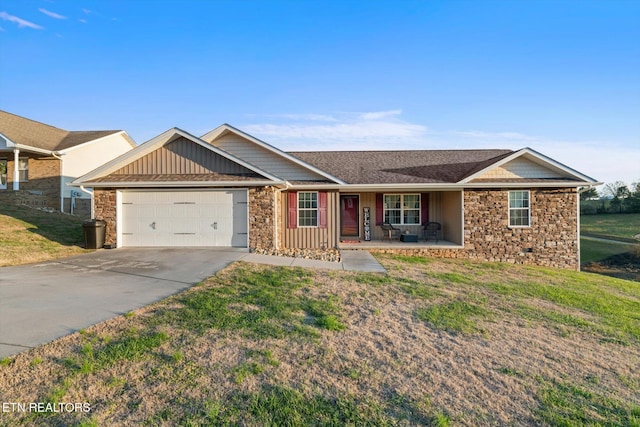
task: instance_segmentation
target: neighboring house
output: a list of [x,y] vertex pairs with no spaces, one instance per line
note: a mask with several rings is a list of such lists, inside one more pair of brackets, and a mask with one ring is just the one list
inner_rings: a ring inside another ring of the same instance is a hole
[[[95,216],[107,222],[107,244],[117,246],[234,246],[267,253],[304,249],[321,251],[333,248],[371,249],[401,253],[543,265],[579,269],[579,206],[578,187],[597,185],[595,180],[528,148],[517,150],[463,150],[302,152],[286,153],[237,129],[225,124],[199,138],[179,129],[171,129],[120,157],[77,179],[74,184],[95,188]],[[403,231],[421,236],[424,225],[431,221],[442,225],[438,241],[407,243],[384,240],[387,232],[380,227],[384,221]]]
[[89,193],[66,185],[76,178],[135,147],[134,141],[123,130],[97,131],[69,131],[61,129],[0,110],[0,196],[4,200],[9,198],[18,202],[40,207],[47,207],[66,212],[90,216],[91,197]]

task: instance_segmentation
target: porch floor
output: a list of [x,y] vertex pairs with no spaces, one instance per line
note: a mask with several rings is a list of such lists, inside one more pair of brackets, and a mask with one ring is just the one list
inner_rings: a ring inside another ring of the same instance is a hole
[[425,241],[420,239],[418,242],[403,242],[399,240],[377,240],[365,241],[361,239],[354,238],[352,239],[342,238],[337,248],[346,250],[369,249],[443,249],[463,248],[462,245],[444,240],[438,240],[437,244],[434,240]]

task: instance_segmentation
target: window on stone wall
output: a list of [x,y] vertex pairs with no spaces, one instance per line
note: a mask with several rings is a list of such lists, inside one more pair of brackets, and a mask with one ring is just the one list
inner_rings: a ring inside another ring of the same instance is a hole
[[523,191],[509,191],[509,227],[530,227],[530,191],[525,190]]
[[28,180],[28,158],[20,158],[18,163],[19,181],[20,182],[27,182]]

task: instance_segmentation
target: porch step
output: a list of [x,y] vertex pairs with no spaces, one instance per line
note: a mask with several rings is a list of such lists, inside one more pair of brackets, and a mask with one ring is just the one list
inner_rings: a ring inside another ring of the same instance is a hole
[[367,250],[343,250],[340,251],[344,270],[359,271],[382,273],[387,273],[387,271]]

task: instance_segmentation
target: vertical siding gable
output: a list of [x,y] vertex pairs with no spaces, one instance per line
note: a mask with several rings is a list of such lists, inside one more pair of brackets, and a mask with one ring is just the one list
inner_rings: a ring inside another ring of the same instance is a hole
[[254,172],[226,158],[184,138],[179,138],[117,170],[112,174],[135,174],[139,175],[162,174],[202,174],[209,173],[232,174],[242,174],[255,175]]

